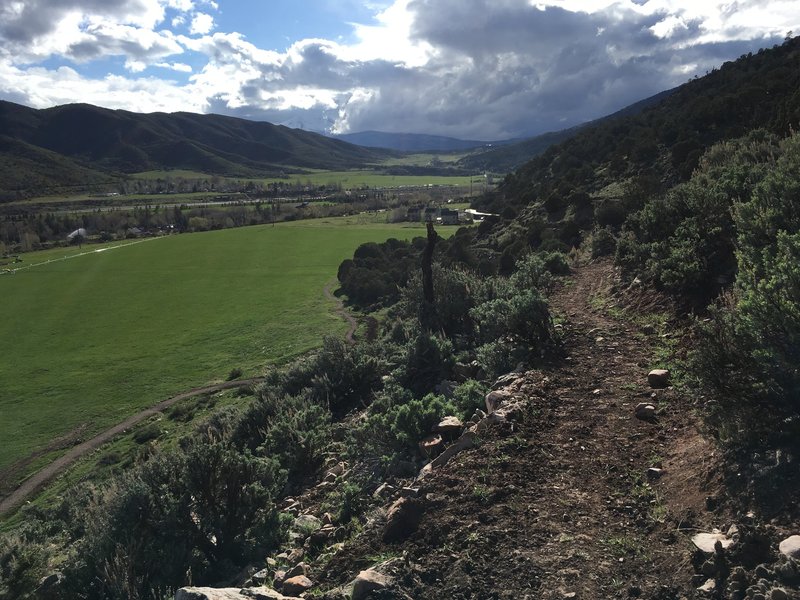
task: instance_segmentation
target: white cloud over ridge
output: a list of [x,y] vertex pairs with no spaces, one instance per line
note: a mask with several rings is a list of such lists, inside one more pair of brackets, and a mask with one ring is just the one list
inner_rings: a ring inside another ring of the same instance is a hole
[[[473,139],[502,139],[562,128],[607,114],[749,51],[779,42],[788,30],[798,30],[800,19],[793,1],[581,0],[400,0],[375,6],[375,18],[371,24],[353,24],[353,42],[318,39],[297,40],[284,49],[262,48],[236,31],[217,31],[215,12],[227,6],[201,0],[27,0],[0,4],[0,97],[37,107],[78,101],[139,111],[178,111],[213,112],[340,132],[368,130],[433,133]],[[127,70],[96,77],[80,73],[80,66],[120,57]],[[54,57],[75,67],[46,68],[43,62]]]

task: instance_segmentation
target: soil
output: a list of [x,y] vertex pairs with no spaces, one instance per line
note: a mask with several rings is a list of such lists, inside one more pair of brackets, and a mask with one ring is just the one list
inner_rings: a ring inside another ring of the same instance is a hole
[[[727,501],[720,452],[704,435],[692,400],[674,389],[652,390],[646,381],[656,346],[663,341],[648,326],[639,327],[620,310],[615,310],[615,270],[608,261],[580,267],[551,293],[551,306],[562,331],[565,356],[557,365],[523,374],[516,384],[528,407],[518,420],[481,432],[479,447],[465,451],[417,482],[393,482],[420,487],[415,501],[422,512],[420,525],[402,541],[382,542],[384,508],[311,575],[323,597],[340,598],[335,588],[351,582],[359,571],[393,558],[390,569],[397,587],[370,597],[428,599],[559,599],[647,598],[665,600],[699,597],[698,562],[690,537],[698,531],[725,530],[736,520],[732,503]],[[649,423],[633,416],[638,402],[654,403],[658,416]],[[659,479],[647,478],[650,467],[663,469]]]

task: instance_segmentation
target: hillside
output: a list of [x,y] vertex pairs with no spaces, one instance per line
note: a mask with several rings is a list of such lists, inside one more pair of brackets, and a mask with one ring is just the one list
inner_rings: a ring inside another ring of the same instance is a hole
[[[185,113],[163,113],[141,114],[86,105],[68,105],[38,110],[3,101],[0,105],[0,129],[8,140],[0,155],[2,164],[13,164],[21,144],[27,148],[26,172],[20,183],[56,180],[49,172],[54,168],[68,181],[81,177],[77,174],[87,170],[114,173],[126,173],[165,169],[186,169],[215,174],[237,176],[275,174],[283,170],[300,168],[345,169],[364,166],[387,159],[387,152],[367,149],[316,134],[275,125],[222,116]],[[68,174],[71,163],[76,163],[75,174]],[[10,189],[15,189],[12,183],[3,183]]]
[[0,546],[0,599],[37,596],[196,600],[318,597],[328,600],[493,599],[799,600],[800,590],[800,238],[800,37],[740,59],[674,90],[651,106],[582,129],[526,164],[476,204],[497,214],[444,240],[428,225],[425,238],[362,244],[337,270],[341,294],[364,321],[353,342],[327,337],[317,351],[281,368],[271,368],[246,402],[198,421],[177,444],[151,437],[127,454],[96,459],[126,466],[107,481],[86,478],[49,506],[25,506]]
[[0,137],[0,192],[0,202],[4,199],[14,199],[17,192],[24,194],[26,190],[37,189],[46,189],[53,193],[63,193],[80,189],[90,189],[96,186],[106,186],[116,181],[114,176],[95,169],[85,167],[62,155],[4,135]]
[[458,161],[458,166],[471,171],[485,171],[501,173],[509,173],[544,152],[550,147],[570,138],[583,129],[592,127],[607,121],[630,115],[635,115],[667,98],[674,90],[667,90],[626,107],[617,112],[597,120],[567,129],[545,133],[520,141],[516,140],[479,149]]
[[510,205],[518,209],[533,205],[542,206],[552,220],[559,220],[571,206],[574,222],[560,238],[567,244],[576,242],[573,230],[591,227],[592,206],[586,207],[583,198],[588,195],[618,197],[612,190],[602,191],[613,183],[640,180],[641,184],[662,191],[690,177],[704,151],[719,141],[739,137],[758,127],[783,136],[800,122],[800,40],[795,38],[775,48],[727,62],[704,77],[692,80],[674,90],[666,98],[636,114],[607,119],[584,129],[560,144],[549,147],[544,153],[525,164],[507,178],[498,196],[488,200],[498,208]]

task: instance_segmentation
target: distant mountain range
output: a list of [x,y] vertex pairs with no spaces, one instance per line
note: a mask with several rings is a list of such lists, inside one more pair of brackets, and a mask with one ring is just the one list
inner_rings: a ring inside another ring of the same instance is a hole
[[[331,137],[299,129],[225,116],[188,113],[161,113],[141,114],[119,110],[111,110],[85,104],[73,104],[39,110],[0,100],[0,200],[50,192],[54,193],[112,183],[125,174],[152,170],[183,169],[234,177],[263,176],[312,168],[338,170],[374,167],[408,152],[467,152],[466,156],[447,167],[447,172],[455,174],[482,171],[506,173],[545,151],[549,147],[604,119],[566,130],[548,133],[527,139],[488,142],[422,134],[403,134],[369,131]],[[639,102],[607,118],[638,113],[669,95],[668,91]],[[431,167],[396,167],[406,169],[409,174],[427,174]]]
[[397,153],[361,147],[306,131],[219,115],[204,115],[189,113],[163,113],[141,114],[83,104],[74,104],[39,110],[0,100],[0,186],[4,191],[76,185],[108,180],[111,175],[163,169],[189,169],[226,176],[254,176],[306,168],[341,169],[359,168],[384,161]]
[[356,133],[342,134],[331,136],[337,139],[361,146],[375,148],[383,148],[406,152],[456,152],[500,144],[505,144],[510,142],[491,142],[471,140],[465,140],[442,136],[408,133],[391,133],[376,131],[365,131]]

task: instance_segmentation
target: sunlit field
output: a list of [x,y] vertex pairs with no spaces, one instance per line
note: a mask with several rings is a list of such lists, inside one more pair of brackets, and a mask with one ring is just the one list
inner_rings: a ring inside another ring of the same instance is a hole
[[17,272],[0,274],[0,295],[3,314],[0,325],[4,359],[0,363],[0,471],[59,436],[85,424],[84,438],[124,419],[136,411],[189,388],[225,379],[233,368],[243,369],[245,376],[261,374],[266,365],[287,360],[319,344],[324,334],[341,334],[346,327],[323,294],[324,285],[334,279],[338,266],[360,243],[396,237],[404,240],[425,233],[421,225],[369,223],[362,216],[233,229],[149,239],[100,251],[95,247],[25,254]]

